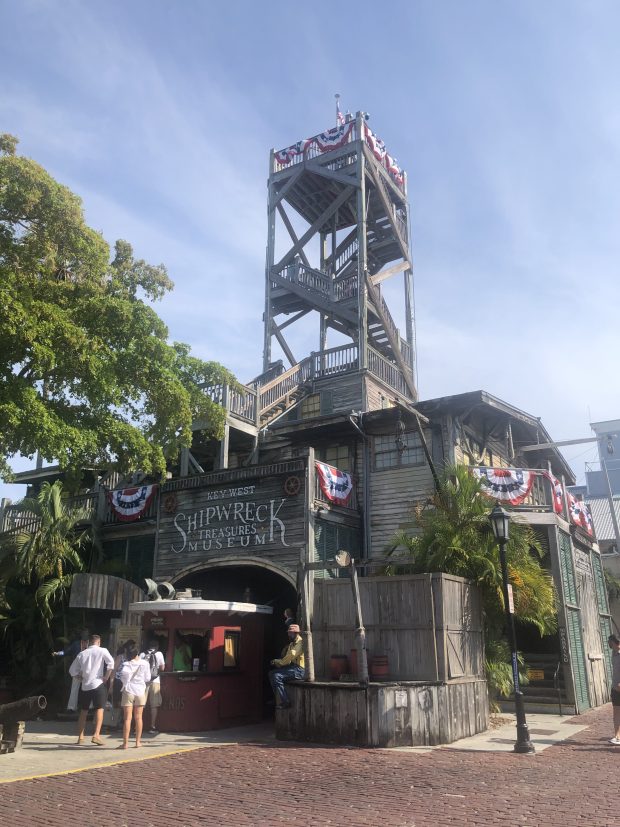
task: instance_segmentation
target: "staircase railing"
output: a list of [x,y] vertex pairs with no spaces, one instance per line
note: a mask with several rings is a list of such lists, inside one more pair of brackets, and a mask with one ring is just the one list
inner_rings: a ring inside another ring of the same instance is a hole
[[335,301],[343,301],[358,296],[358,279],[357,272],[353,274],[339,279],[333,282],[333,296]]
[[358,251],[358,239],[356,235],[343,250],[337,254],[334,271],[337,276],[340,273]]
[[357,369],[358,363],[358,348],[356,344],[348,344],[339,347],[328,349],[318,352],[312,353],[313,366],[313,378],[320,378],[348,372]]
[[311,268],[300,262],[296,262],[288,265],[278,272],[279,277],[286,280],[300,285],[309,290],[312,290],[326,296],[331,297],[331,278],[317,269]]
[[367,359],[368,369],[376,376],[386,384],[403,395],[408,396],[409,392],[407,385],[398,367],[392,363],[371,347],[367,347]]
[[383,296],[375,285],[368,278],[367,282],[370,296],[378,311],[382,322],[392,335],[393,339],[399,346],[402,357],[408,367],[411,365],[411,350],[407,341],[401,337],[400,332],[392,316],[388,306]]
[[261,414],[270,408],[302,384],[310,379],[312,374],[312,357],[308,357],[292,367],[265,385],[260,389],[259,404],[259,409]]
[[248,421],[252,423],[256,422],[257,391],[253,389],[245,386],[239,390],[235,390],[226,384],[217,384],[210,386],[204,386],[203,391],[214,403],[223,407],[231,413],[236,415],[240,418]]

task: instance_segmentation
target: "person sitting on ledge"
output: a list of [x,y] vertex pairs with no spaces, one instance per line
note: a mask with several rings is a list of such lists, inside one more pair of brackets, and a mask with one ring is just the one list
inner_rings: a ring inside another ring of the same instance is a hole
[[299,625],[292,623],[288,627],[289,644],[283,649],[280,659],[273,659],[270,664],[276,668],[269,671],[269,680],[276,699],[276,709],[286,709],[292,707],[285,686],[287,682],[305,679],[303,645]]

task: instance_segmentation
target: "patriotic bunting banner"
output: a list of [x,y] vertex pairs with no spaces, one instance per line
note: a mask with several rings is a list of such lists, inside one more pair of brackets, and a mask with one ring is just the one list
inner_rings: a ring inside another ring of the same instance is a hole
[[[552,489],[553,510],[557,514],[564,514],[564,489],[561,481],[549,472],[542,469],[509,469],[480,467],[471,469],[474,475],[481,481],[488,496],[514,505],[521,505],[530,492],[534,477],[538,475],[546,477],[550,482]],[[581,528],[590,536],[595,536],[590,508],[588,504],[575,498],[572,494],[566,492],[570,522]]]
[[395,159],[388,154],[384,142],[370,130],[367,124],[364,124],[364,137],[374,156],[386,170],[399,186],[403,187],[404,181],[404,176]]
[[583,529],[589,535],[593,537],[594,533],[591,512],[588,504],[582,501],[577,500],[571,493],[567,493],[568,504],[569,508],[570,521],[575,525]]
[[135,487],[112,491],[108,493],[108,498],[111,505],[120,520],[125,521],[131,521],[136,520],[145,512],[153,497],[157,489],[157,485],[149,485],[145,486]]
[[564,494],[562,484],[557,478],[547,471],[540,471],[541,475],[545,476],[551,483],[553,495],[553,505],[555,513],[560,514],[564,513]]
[[280,164],[286,166],[296,157],[305,153],[313,144],[321,153],[333,150],[345,145],[349,141],[351,133],[355,124],[354,120],[348,123],[344,123],[318,135],[313,138],[300,140],[291,146],[279,151],[274,154],[275,160]]
[[353,485],[351,475],[325,463],[315,461],[315,465],[318,475],[320,487],[327,499],[339,505],[345,505],[348,501],[350,497]]
[[481,467],[472,469],[473,475],[481,481],[485,494],[490,497],[513,505],[521,505],[529,494],[534,480],[534,473],[530,470],[502,468],[491,468]]
[[[349,142],[355,125],[355,120],[346,121],[337,108],[338,126],[309,139],[303,139],[288,147],[274,153],[275,161],[284,167],[290,164],[296,157],[304,155],[311,147],[316,149],[320,153],[327,152],[339,148]],[[368,125],[364,122],[364,139],[375,157],[400,188],[404,185],[404,175],[395,158],[389,155],[383,141],[371,131]]]

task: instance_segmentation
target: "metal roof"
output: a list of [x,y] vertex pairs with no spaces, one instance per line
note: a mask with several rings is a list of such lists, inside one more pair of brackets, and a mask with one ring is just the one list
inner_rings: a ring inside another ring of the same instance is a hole
[[[589,504],[591,511],[596,536],[599,541],[603,541],[608,540],[615,541],[615,535],[611,515],[610,506],[608,498],[598,498],[584,497],[585,501]],[[614,497],[613,499],[616,516],[618,522],[620,525],[620,497]]]
[[130,603],[129,612],[149,612],[157,614],[164,612],[188,612],[193,611],[197,613],[204,612],[211,613],[215,611],[241,615],[250,614],[273,614],[273,607],[268,605],[195,598],[187,599],[163,599]]

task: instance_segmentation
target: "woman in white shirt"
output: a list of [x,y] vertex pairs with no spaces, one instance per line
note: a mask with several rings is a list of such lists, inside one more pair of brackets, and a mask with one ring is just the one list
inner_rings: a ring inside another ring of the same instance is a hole
[[150,680],[150,668],[148,662],[140,658],[138,647],[132,646],[127,649],[127,659],[122,665],[119,676],[122,684],[121,707],[123,711],[123,742],[118,749],[127,749],[131,727],[132,709],[135,726],[135,736],[136,740],[135,747],[140,747],[143,727],[143,710],[146,703],[147,684]]

